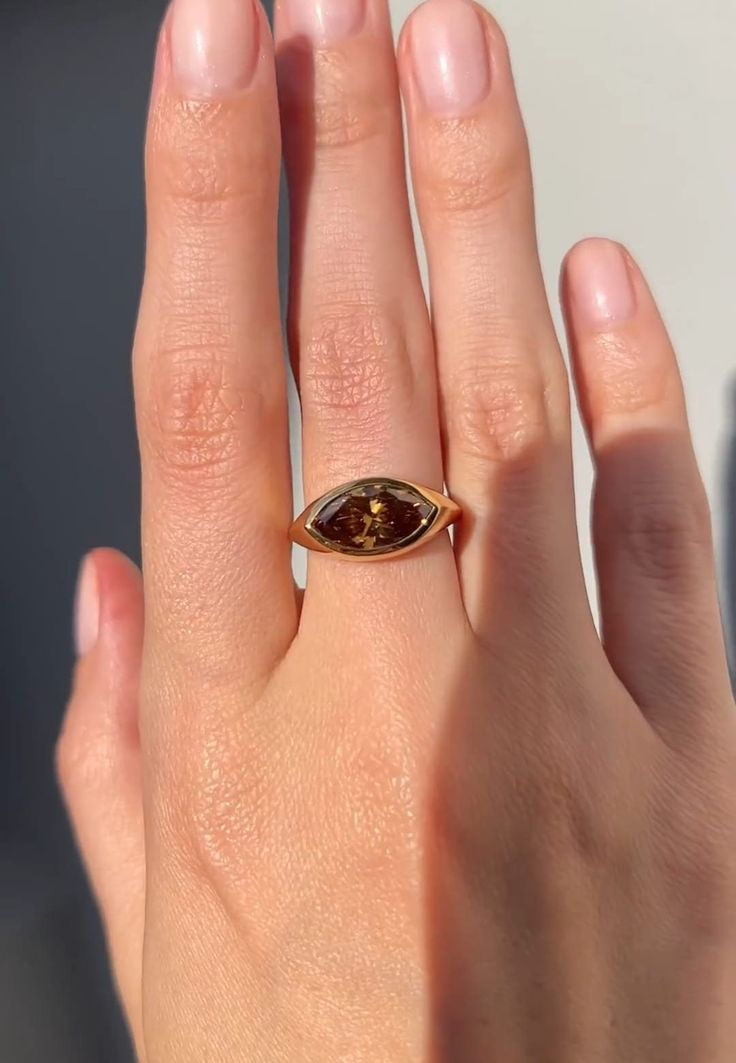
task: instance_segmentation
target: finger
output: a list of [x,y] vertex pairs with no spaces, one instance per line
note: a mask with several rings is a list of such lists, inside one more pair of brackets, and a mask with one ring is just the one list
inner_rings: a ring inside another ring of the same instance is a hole
[[[348,480],[371,475],[391,475],[442,489],[443,477],[433,352],[427,311],[416,259],[406,187],[400,102],[389,13],[386,0],[280,0],[277,11],[279,85],[292,218],[292,280],[290,298],[290,345],[298,371],[303,414],[305,494],[311,499]],[[331,597],[338,578],[342,596],[353,582],[363,594],[365,570],[336,568],[333,558],[314,558],[306,600],[326,590]],[[456,577],[448,539],[444,537],[401,568],[402,573],[432,570],[432,580],[445,577],[457,594]],[[390,565],[370,578],[402,583],[396,566]]]
[[605,648],[614,668],[644,712],[663,727],[682,727],[712,703],[729,704],[727,671],[717,594],[708,506],[689,431],[682,386],[674,352],[650,292],[637,266],[618,243],[591,239],[576,246],[568,256],[563,275],[563,290],[580,402],[596,462],[597,478],[594,525]]
[[290,310],[290,342],[298,367],[304,426],[306,492],[311,498],[346,480],[386,469],[441,488],[442,471],[429,324],[415,256],[405,183],[399,99],[389,17],[385,0],[286,0],[278,5],[277,36],[285,158],[289,179],[293,247]]
[[471,622],[480,630],[520,606],[527,613],[539,607],[553,614],[563,609],[583,618],[589,632],[593,631],[585,595],[575,527],[570,454],[569,386],[547,301],[536,243],[530,160],[506,45],[499,28],[481,8],[468,0],[427,0],[407,22],[400,48],[400,68],[408,115],[413,176],[430,269],[433,316],[446,438],[446,471],[450,490],[473,518],[465,520],[457,542],[463,592]]
[[276,239],[280,149],[272,44],[266,17],[255,0],[176,0],[161,36],[147,142],[147,191],[149,234],[146,275],[135,349],[136,394],[143,469],[143,532],[147,595],[147,635],[159,661],[176,660],[180,681],[205,674],[209,681],[258,679],[271,669],[294,636],[296,612],[287,535],[291,514],[286,392],[279,317]]
[[80,578],[77,609],[77,643],[80,656],[73,689],[57,751],[57,764],[62,790],[102,916],[116,980],[135,1039],[141,1044],[141,1003],[140,998],[145,880],[144,840],[137,713],[138,688],[143,630],[143,600],[140,573],[130,561],[115,552],[100,550],[86,558]]

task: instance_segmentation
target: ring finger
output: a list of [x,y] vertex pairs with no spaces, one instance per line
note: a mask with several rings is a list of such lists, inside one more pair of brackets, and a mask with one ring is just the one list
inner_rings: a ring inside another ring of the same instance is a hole
[[[279,0],[276,19],[280,98],[291,208],[292,258],[289,326],[290,344],[299,382],[303,410],[305,494],[311,499],[346,481],[374,474],[395,476],[442,490],[443,477],[431,332],[416,259],[406,188],[400,105],[389,13],[385,0]],[[434,593],[443,572],[454,591],[457,583],[450,544],[445,537],[398,565],[371,566],[370,579],[401,590],[406,572],[416,587],[415,574],[431,566]],[[337,578],[342,601],[354,590],[362,596],[368,576],[364,566],[336,566],[333,558],[315,557],[311,569],[306,601],[333,593]]]

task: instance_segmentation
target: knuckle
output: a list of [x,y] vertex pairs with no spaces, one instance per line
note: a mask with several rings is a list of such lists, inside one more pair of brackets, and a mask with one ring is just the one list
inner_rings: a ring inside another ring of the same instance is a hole
[[482,353],[476,358],[467,360],[451,385],[448,406],[448,431],[453,443],[465,457],[488,464],[513,461],[536,455],[548,442],[550,433],[545,386],[541,374],[533,368],[524,368],[517,360],[504,362]]
[[[628,881],[634,872],[637,860],[638,807],[633,796],[616,784],[616,776],[602,751],[588,762],[574,742],[550,737],[546,747],[554,750],[554,756],[538,766],[532,777],[525,781],[527,790],[524,813],[531,812],[541,829],[537,842],[539,857],[553,864],[558,862],[578,877],[613,875],[620,881]],[[609,785],[601,785],[604,778]]]
[[533,776],[528,780],[529,800],[536,818],[544,824],[544,845],[550,845],[556,850],[573,852],[584,857],[586,861],[598,853],[598,832],[600,821],[595,800],[583,781],[581,768],[571,751],[563,750],[557,739],[554,744],[555,754],[546,765],[539,765]]
[[696,837],[691,828],[676,833],[669,840],[661,857],[665,879],[669,884],[688,925],[702,935],[720,943],[736,929],[736,840],[731,829],[705,829],[699,823]]
[[68,721],[57,739],[54,752],[54,762],[57,778],[63,793],[68,794],[75,784],[78,772],[77,768],[79,763],[78,748],[72,741],[70,729]]
[[701,769],[695,770],[678,762],[676,776],[666,773],[667,783],[660,796],[664,825],[654,850],[659,870],[679,901],[687,923],[715,940],[724,940],[724,933],[736,931],[736,831],[734,827],[732,786],[733,758],[723,756],[722,752],[712,761],[705,777]]
[[314,132],[316,150],[327,150],[351,148],[371,141],[385,129],[387,115],[387,105],[381,101],[368,102],[360,99],[348,98],[344,99],[324,98],[319,101],[315,111]]
[[[403,730],[388,721],[381,720],[380,724],[372,729],[369,720],[339,754],[339,778],[345,780],[339,806],[335,806],[334,797],[328,793],[323,794],[324,808],[333,807],[333,825],[351,857],[351,866],[369,865],[388,873],[401,863],[405,842],[412,829],[415,796],[410,783],[398,789],[395,780],[409,777],[416,760],[416,754]],[[390,695],[384,699],[384,705],[390,701]]]
[[670,379],[669,374],[658,371],[647,371],[652,361],[648,351],[645,356],[634,338],[628,335],[613,332],[600,334],[591,340],[591,353],[587,356],[592,370],[586,377],[586,400],[593,416],[602,424],[606,418],[621,417],[630,417],[648,408],[654,408],[665,400]]
[[674,492],[649,479],[631,481],[614,505],[599,491],[596,503],[596,533],[604,546],[612,545],[625,551],[644,575],[654,580],[668,581],[677,576],[690,576],[699,570],[712,549],[710,511],[702,484],[697,489],[685,488]]
[[227,903],[240,896],[244,898],[249,890],[246,875],[253,875],[268,856],[274,800],[271,774],[262,748],[253,735],[247,737],[224,718],[218,721],[209,719],[206,732],[195,725],[186,737],[181,736],[175,774],[159,774],[159,784],[163,791],[157,803],[159,810],[158,829],[165,835],[168,848],[177,859],[214,887]]
[[397,323],[380,311],[365,306],[334,308],[320,317],[317,325],[299,338],[300,386],[310,412],[320,419],[321,424],[328,432],[333,424],[337,431],[354,433],[358,436],[384,428],[390,405],[401,401],[401,396],[411,391],[412,374],[403,331]]
[[[330,153],[334,149],[350,149],[370,142],[395,122],[394,96],[388,90],[391,83],[390,77],[377,77],[375,67],[353,66],[345,56],[327,49],[316,55],[292,55],[285,61],[281,83],[281,106],[285,127],[289,135],[302,136],[307,129],[311,150]],[[313,81],[314,93],[304,93],[304,83]],[[308,63],[315,63],[309,70]]]
[[152,156],[156,164],[149,167],[149,180],[158,185],[167,202],[187,218],[204,221],[250,214],[261,207],[277,186],[277,170],[270,138],[259,134],[258,127],[247,137],[238,134],[241,123],[231,109],[238,104],[218,105],[177,101],[170,104],[154,125]]
[[54,752],[54,762],[57,778],[62,791],[68,798],[92,786],[100,774],[104,764],[96,744],[93,740],[78,724],[74,717],[74,707],[72,702],[61,732],[57,740]]
[[[521,852],[542,859],[553,855],[555,863],[563,854],[571,860],[580,854],[582,862],[591,862],[597,835],[597,807],[593,798],[586,788],[582,770],[571,743],[552,731],[551,723],[542,734],[535,733],[535,747],[527,746],[524,738],[524,754],[513,766],[513,784],[507,770],[490,774],[484,771],[463,781],[464,792],[473,794],[472,807],[485,807],[491,803],[498,811],[499,830],[492,839],[488,839],[482,819],[465,814],[469,806],[467,800],[458,801],[455,796],[456,782],[449,776],[443,780],[433,807],[434,827],[455,857],[470,864],[477,863],[479,832],[495,858],[515,865]],[[528,822],[537,823],[538,829],[530,836]]]
[[204,479],[214,482],[230,476],[241,460],[245,450],[263,444],[277,415],[277,402],[255,381],[245,382],[241,377],[234,352],[206,345],[201,347],[186,346],[158,351],[154,358],[149,396],[142,405],[144,421],[142,433],[153,452],[159,469],[163,476],[179,482],[184,478]]
[[614,786],[603,795],[599,779],[587,778],[577,790],[577,798],[574,802],[568,801],[566,806],[565,831],[572,853],[580,864],[590,869],[612,871],[621,879],[626,879],[632,873],[636,860],[635,817],[627,806],[627,800],[619,795],[617,801],[612,795],[616,792]]
[[525,136],[520,130],[509,130],[502,127],[489,131],[485,123],[469,121],[446,121],[438,125],[429,137],[426,151],[419,165],[418,184],[430,210],[436,213],[460,217],[468,215],[472,221],[479,215],[496,214],[520,188],[526,188],[530,180],[528,154]]

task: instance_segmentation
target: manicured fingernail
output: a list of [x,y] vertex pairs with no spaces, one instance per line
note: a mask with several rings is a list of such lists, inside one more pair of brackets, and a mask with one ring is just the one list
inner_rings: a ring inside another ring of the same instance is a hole
[[328,43],[351,36],[362,27],[365,16],[365,0],[287,0],[288,17],[292,32],[304,35],[320,43]]
[[170,38],[169,29],[169,20],[167,15],[161,25],[156,47],[151,89],[151,104],[155,101],[165,83],[166,73],[169,63]]
[[87,556],[82,563],[77,583],[75,603],[75,644],[78,657],[84,657],[91,652],[97,641],[99,626],[99,594],[98,581],[95,564],[91,558]]
[[593,239],[577,246],[571,255],[568,264],[568,279],[573,310],[579,317],[583,325],[593,329],[612,327],[630,320],[636,313],[636,295],[623,250],[618,244],[607,240]]
[[248,87],[255,71],[258,55],[259,29],[254,0],[174,0],[170,25],[171,60],[173,72],[182,93],[190,97],[206,99],[231,95]]
[[461,116],[480,103],[489,92],[491,79],[490,63],[486,35],[478,12],[468,0],[428,0],[415,14],[411,23],[410,40],[416,80],[428,110],[442,116]]

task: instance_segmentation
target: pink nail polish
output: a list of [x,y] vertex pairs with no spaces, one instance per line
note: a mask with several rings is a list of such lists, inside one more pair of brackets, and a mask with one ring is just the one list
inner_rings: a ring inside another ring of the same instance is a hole
[[258,55],[259,29],[254,0],[175,0],[171,11],[170,36],[172,70],[182,94],[194,98],[216,98],[236,94],[249,86],[255,71]]
[[429,0],[415,12],[410,28],[410,40],[416,80],[427,108],[439,116],[461,117],[484,100],[490,90],[491,76],[490,62],[486,37],[480,17],[474,6],[466,0]]
[[571,254],[567,264],[568,282],[573,312],[584,327],[599,330],[625,323],[636,314],[636,295],[627,263],[622,248],[614,242],[602,239],[591,239],[577,246]]
[[87,556],[82,563],[77,583],[75,602],[75,644],[78,657],[83,658],[91,652],[97,642],[99,626],[99,592],[96,568],[93,559]]
[[293,33],[303,35],[319,43],[328,43],[352,36],[362,27],[365,17],[365,0],[287,0],[287,8],[290,27]]

